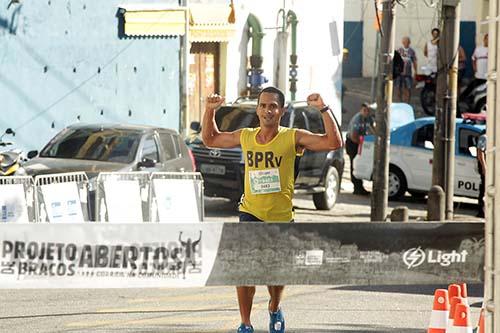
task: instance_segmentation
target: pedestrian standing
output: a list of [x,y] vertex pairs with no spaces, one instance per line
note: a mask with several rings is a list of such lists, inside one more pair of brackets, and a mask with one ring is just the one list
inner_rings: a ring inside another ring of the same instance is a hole
[[427,42],[424,48],[424,56],[427,57],[427,62],[428,60],[427,66],[429,70],[433,73],[437,72],[437,65],[438,45],[440,37],[440,31],[438,28],[434,28],[431,32],[432,38],[431,40]]
[[365,195],[369,193],[363,186],[363,180],[355,177],[353,173],[353,169],[354,159],[358,153],[361,142],[361,137],[362,137],[373,132],[374,120],[373,116],[371,115],[369,106],[367,103],[363,103],[359,112],[353,117],[349,123],[345,147],[350,160],[350,171],[351,181],[354,186],[353,194]]
[[474,79],[467,87],[462,94],[463,96],[467,96],[471,93],[473,89],[487,82],[486,80],[487,76],[488,68],[488,34],[485,34],[483,38],[483,45],[477,46],[474,51],[472,57],[472,62],[474,73]]
[[487,141],[486,130],[483,130],[480,135],[478,139],[477,146],[477,150],[478,170],[480,174],[479,194],[478,201],[478,212],[476,216],[483,218],[485,217],[485,210],[484,212],[485,204],[484,200],[485,190],[485,186],[486,162],[486,155]]
[[[304,149],[308,149],[312,151],[325,151],[334,150],[343,146],[340,132],[332,113],[319,94],[311,94],[307,99],[308,105],[316,108],[321,112],[325,128],[325,134],[315,134],[305,130],[279,126],[281,118],[286,111],[284,94],[278,89],[273,87],[267,87],[260,92],[256,111],[260,126],[256,128],[246,128],[231,132],[220,132],[215,121],[215,111],[224,103],[224,98],[217,95],[212,95],[207,98],[206,109],[203,119],[202,130],[202,138],[205,145],[209,147],[228,148],[241,146],[245,162],[244,194],[240,208],[240,222],[292,222],[294,218],[292,200],[294,188],[294,164],[297,153]],[[284,286],[267,286],[270,297],[268,308],[270,316],[269,333],[285,333],[285,320],[280,304]],[[255,290],[255,286],[240,286],[236,287],[241,319],[241,324],[237,330],[238,333],[254,333],[250,317]]]
[[398,92],[398,96],[399,100],[406,103],[410,103],[411,94],[411,90],[413,86],[413,78],[417,72],[417,58],[414,49],[410,47],[411,42],[410,38],[406,36],[402,38],[402,47],[399,48],[398,51],[403,61],[403,69],[400,75],[396,78],[395,85]]

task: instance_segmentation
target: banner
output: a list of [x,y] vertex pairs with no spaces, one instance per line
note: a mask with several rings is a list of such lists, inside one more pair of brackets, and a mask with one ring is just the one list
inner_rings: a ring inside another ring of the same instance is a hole
[[126,288],[181,287],[204,286],[213,266],[222,230],[222,224],[150,224],[146,223],[128,224],[86,223],[73,224],[4,224],[0,230],[0,288]]
[[201,217],[198,210],[198,200],[194,181],[190,179],[153,179],[153,188],[160,222],[171,222],[196,221],[201,221]]
[[29,220],[27,208],[27,203],[23,184],[6,184],[1,186],[0,195],[0,222],[28,222]]
[[[77,184],[76,182],[69,182],[65,183],[55,183],[41,186],[44,202],[42,211],[46,212],[48,216],[48,220],[52,223],[71,222],[84,222],[80,196]],[[40,220],[45,221],[45,217]]]
[[386,284],[445,284],[456,281],[471,283],[481,282],[484,276],[484,223],[282,223],[270,224],[248,223],[167,223],[108,224],[100,223],[65,224],[0,224],[0,288],[115,288],[188,287],[218,285],[269,285],[354,284],[363,285]]

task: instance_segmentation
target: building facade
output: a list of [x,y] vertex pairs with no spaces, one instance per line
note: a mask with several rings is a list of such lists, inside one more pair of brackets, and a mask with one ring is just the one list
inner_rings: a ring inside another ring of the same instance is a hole
[[[374,65],[376,50],[377,31],[375,29],[375,10],[373,0],[354,0],[346,2],[345,8],[344,37],[344,46],[349,49],[349,59],[344,65],[344,77],[354,77],[358,76],[371,77],[374,72]],[[427,64],[423,52],[426,42],[431,39],[431,30],[435,27],[439,28],[439,14],[441,1],[435,0],[420,0],[416,1],[409,1],[406,7],[396,5],[396,24],[395,46],[400,47],[402,36],[409,36],[411,40],[411,46],[416,50],[419,67]],[[482,41],[482,34],[487,32],[488,26],[480,23],[488,16],[489,0],[461,0],[460,44],[466,52],[468,61],[467,66],[467,73],[471,76],[472,70],[470,57],[476,45]],[[429,7],[434,3],[438,5],[435,7]]]
[[[129,123],[154,125],[171,128],[187,133],[190,122],[200,120],[203,114],[205,97],[213,92],[225,95],[228,102],[250,94],[252,89],[275,84],[285,91],[288,99],[304,100],[313,90],[322,93],[335,111],[340,122],[344,1],[297,0],[275,1],[253,0],[135,0],[109,1],[87,0],[43,1],[21,1],[0,7],[0,122],[0,133],[11,127],[16,133],[14,140],[19,148],[26,150],[40,149],[61,129],[76,122]],[[290,78],[296,88],[290,89]]]

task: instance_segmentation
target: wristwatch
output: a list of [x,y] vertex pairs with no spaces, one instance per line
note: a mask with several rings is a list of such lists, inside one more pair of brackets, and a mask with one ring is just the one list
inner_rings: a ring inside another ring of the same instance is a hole
[[330,108],[327,104],[326,106],[322,108],[319,110],[322,114],[327,111],[331,109]]

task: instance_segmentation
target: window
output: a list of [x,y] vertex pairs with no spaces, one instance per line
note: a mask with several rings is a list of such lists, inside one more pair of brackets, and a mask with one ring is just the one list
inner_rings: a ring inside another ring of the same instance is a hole
[[308,108],[304,113],[307,117],[309,121],[308,122],[308,129],[313,133],[317,133],[321,134],[325,133],[322,116],[321,113],[314,109],[310,108]]
[[433,143],[434,137],[434,124],[428,124],[418,129],[414,132],[412,141],[412,145],[416,147],[426,148],[426,146],[425,142],[427,141],[431,143]]
[[471,152],[471,147],[474,151],[476,149],[478,136],[479,136],[479,133],[470,129],[460,129],[459,133],[458,146],[458,150],[459,154],[465,155],[468,156],[474,156]]
[[159,157],[158,148],[155,140],[153,136],[150,136],[146,138],[142,151],[141,158],[140,160],[142,161],[145,159],[149,159],[154,161],[157,162],[159,161]]
[[165,160],[169,160],[177,158],[180,151],[179,143],[177,137],[167,133],[159,133],[160,137],[161,145],[162,145],[165,156]]
[[308,120],[305,114],[304,109],[297,109],[294,111],[292,127],[294,128],[307,129],[308,129]]

